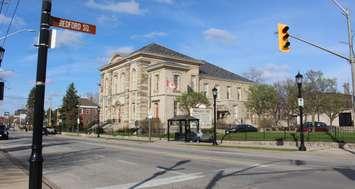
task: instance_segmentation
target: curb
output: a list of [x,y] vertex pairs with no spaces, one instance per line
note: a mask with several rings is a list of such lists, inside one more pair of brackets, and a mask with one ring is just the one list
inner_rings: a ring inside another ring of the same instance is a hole
[[[3,155],[15,166],[21,170],[28,176],[29,176],[29,171],[26,166],[26,165],[22,163],[22,162],[15,158],[11,156],[4,150],[0,150],[0,152],[3,152]],[[42,174],[42,184],[46,185],[48,188],[53,189],[60,189],[60,187],[55,184],[48,179],[44,176]]]

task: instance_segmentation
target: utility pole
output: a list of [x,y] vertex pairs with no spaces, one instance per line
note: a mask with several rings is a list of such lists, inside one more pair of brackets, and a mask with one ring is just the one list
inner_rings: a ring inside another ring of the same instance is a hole
[[351,66],[352,82],[352,116],[354,122],[355,115],[354,117],[355,111],[355,61],[353,45],[353,36],[351,26],[351,20],[350,11],[348,8],[344,8],[337,0],[332,0],[333,3],[339,8],[341,12],[345,17],[347,22],[348,38],[349,52],[349,56],[348,60]]
[[29,178],[29,189],[42,189],[42,172],[43,168],[42,145],[42,136],[44,108],[45,86],[46,73],[47,59],[49,39],[49,32],[51,13],[51,0],[43,0],[42,3],[41,17],[40,28],[40,34],[38,48],[38,55],[37,70],[36,79],[35,102],[34,110],[33,127],[32,150],[31,155],[29,161],[30,165]]

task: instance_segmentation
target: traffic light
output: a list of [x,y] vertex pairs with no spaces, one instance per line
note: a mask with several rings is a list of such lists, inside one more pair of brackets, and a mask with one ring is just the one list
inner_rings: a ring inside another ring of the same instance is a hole
[[0,100],[3,100],[4,96],[4,82],[2,81],[0,81]]
[[278,23],[278,42],[279,50],[282,52],[289,52],[290,48],[289,49],[290,45],[289,39],[288,41],[289,36],[288,32],[289,28],[288,26],[284,24]]

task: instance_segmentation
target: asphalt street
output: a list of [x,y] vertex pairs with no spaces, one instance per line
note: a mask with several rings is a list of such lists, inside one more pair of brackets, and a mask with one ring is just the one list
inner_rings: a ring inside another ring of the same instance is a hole
[[[161,188],[187,189],[192,188],[270,189],[297,189],[301,188],[328,189],[355,189],[355,153],[347,152],[314,152],[250,150],[243,149],[187,145],[183,143],[168,143],[164,141],[151,143],[130,141],[60,136],[44,136],[44,147],[43,151],[44,159],[44,176],[51,182],[60,188],[67,189],[93,188],[100,189],[110,189]],[[31,145],[31,133],[17,132],[11,132],[9,140],[0,140],[0,149],[19,161],[27,168]]]

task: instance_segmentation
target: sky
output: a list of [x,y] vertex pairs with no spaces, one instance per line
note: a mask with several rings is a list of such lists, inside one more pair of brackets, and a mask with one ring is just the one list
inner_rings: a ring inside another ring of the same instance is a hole
[[[293,79],[299,70],[302,74],[311,69],[322,71],[326,77],[335,78],[338,83],[338,90],[342,91],[341,85],[345,82],[351,82],[351,72],[350,65],[346,61],[303,43],[291,39],[291,51],[287,53],[279,53],[277,45],[276,27],[278,22],[290,25],[289,33],[296,35],[348,56],[346,19],[331,0],[266,0],[123,0],[52,0],[52,15],[58,17],[89,23],[97,25],[97,35],[92,35],[58,29],[56,48],[49,50],[48,56],[45,107],[59,107],[62,103],[62,99],[69,84],[73,82],[80,96],[85,96],[89,93],[98,93],[99,73],[98,68],[106,63],[108,58],[115,52],[126,54],[131,52],[150,43],[157,43],[195,58],[202,59],[241,75],[252,69],[260,70],[265,78],[270,83],[289,78]],[[34,86],[36,73],[37,59],[37,48],[32,45],[36,43],[39,27],[41,0],[21,0],[11,28],[9,33],[24,29],[33,29],[37,32],[20,32],[6,39],[5,43],[0,42],[6,50],[0,71],[0,79],[5,80],[5,100],[0,102],[0,115],[7,111],[12,112],[25,106],[29,91]],[[5,8],[0,16],[0,36],[4,36],[17,0],[7,0],[7,15]],[[355,0],[341,0],[342,4],[355,12]],[[355,20],[354,13],[350,19]]]

